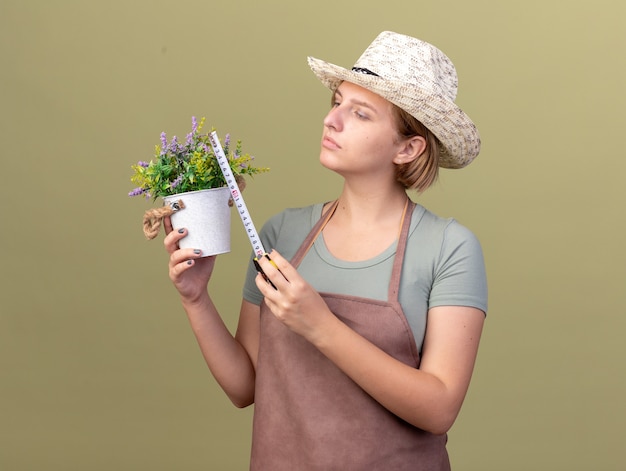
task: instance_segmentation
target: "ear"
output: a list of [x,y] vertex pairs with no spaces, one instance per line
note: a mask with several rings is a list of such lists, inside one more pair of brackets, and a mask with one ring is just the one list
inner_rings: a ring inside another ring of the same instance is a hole
[[394,159],[393,162],[397,164],[403,164],[411,162],[416,159],[426,150],[427,144],[426,140],[423,136],[416,135],[402,141],[399,145],[399,150]]

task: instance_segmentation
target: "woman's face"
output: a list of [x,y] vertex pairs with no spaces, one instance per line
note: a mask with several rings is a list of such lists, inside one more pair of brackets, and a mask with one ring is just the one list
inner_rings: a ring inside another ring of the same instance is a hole
[[337,89],[334,96],[332,108],[324,119],[324,130],[321,144],[320,161],[324,166],[344,176],[376,174],[380,172],[394,172],[393,160],[401,146],[391,103],[378,95],[350,82],[343,82]]

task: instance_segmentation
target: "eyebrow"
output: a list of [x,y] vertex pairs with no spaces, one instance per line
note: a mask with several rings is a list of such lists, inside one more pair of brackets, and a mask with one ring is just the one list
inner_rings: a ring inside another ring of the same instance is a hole
[[[365,107],[369,109],[373,112],[378,114],[378,110],[372,105],[369,103],[365,101],[353,99],[350,99],[349,102],[353,104]],[[342,98],[344,98],[340,91],[336,90],[334,94],[334,96],[338,96]]]

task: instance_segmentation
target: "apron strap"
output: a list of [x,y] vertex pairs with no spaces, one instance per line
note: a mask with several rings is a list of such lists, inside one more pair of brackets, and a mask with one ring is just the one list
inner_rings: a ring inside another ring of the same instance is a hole
[[415,207],[415,203],[407,197],[407,201],[402,218],[402,223],[398,241],[389,285],[388,296],[388,302],[399,302],[399,289],[403,263],[408,239],[408,235],[411,222],[412,215]]
[[338,205],[338,200],[335,200],[314,226],[290,262],[296,269],[313,244],[316,239],[330,219],[334,213]]

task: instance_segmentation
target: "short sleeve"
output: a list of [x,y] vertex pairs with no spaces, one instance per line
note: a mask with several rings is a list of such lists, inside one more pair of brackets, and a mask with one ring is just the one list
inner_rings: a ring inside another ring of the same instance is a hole
[[459,306],[467,306],[477,308],[487,313],[488,298],[486,272],[482,248],[476,236],[469,230],[454,220],[450,220],[445,230],[439,257],[435,265],[434,279],[429,300],[429,307],[450,305]]

